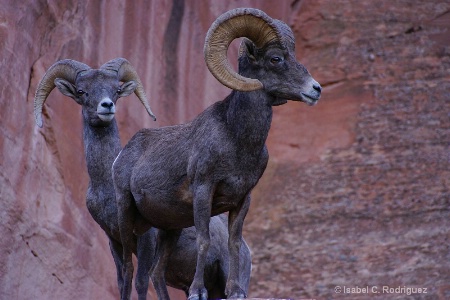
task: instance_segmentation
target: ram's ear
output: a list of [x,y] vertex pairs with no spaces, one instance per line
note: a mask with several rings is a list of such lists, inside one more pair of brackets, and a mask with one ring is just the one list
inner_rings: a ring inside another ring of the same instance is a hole
[[247,38],[243,38],[240,45],[239,50],[239,58],[243,57],[247,57],[250,61],[254,61],[256,60],[255,53],[256,46],[251,40]]
[[81,104],[81,102],[79,98],[77,96],[76,88],[73,84],[68,81],[61,78],[56,78],[54,82],[55,85],[62,94],[69,97],[73,98],[78,104]]
[[120,87],[119,97],[124,97],[128,96],[134,92],[137,86],[137,84],[135,81],[131,80],[131,81],[124,82]]

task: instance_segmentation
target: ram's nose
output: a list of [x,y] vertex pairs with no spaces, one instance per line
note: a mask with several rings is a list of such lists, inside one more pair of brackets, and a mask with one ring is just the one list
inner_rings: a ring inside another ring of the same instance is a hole
[[107,122],[111,121],[114,117],[115,113],[115,106],[114,102],[111,99],[107,98],[103,98],[98,105],[97,110],[98,117],[102,120]]
[[322,90],[322,88],[320,84],[318,82],[314,81],[313,85],[313,89],[316,91],[320,94]]
[[111,109],[114,105],[114,103],[109,99],[103,99],[100,103],[101,107],[105,108],[106,109]]
[[97,110],[98,113],[115,113],[115,105],[113,101],[109,98],[103,98],[98,105]]
[[320,96],[321,96],[322,88],[321,86],[316,80],[312,79],[311,86],[312,84],[312,89],[310,91],[310,95],[311,97],[316,99],[316,101],[319,100]]

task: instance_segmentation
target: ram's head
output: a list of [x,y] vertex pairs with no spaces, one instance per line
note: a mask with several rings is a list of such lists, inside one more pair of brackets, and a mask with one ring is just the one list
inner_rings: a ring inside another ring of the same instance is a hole
[[127,96],[135,92],[141,102],[145,107],[150,116],[155,117],[150,108],[141,82],[136,72],[130,63],[126,59],[118,58],[108,62],[97,69],[92,69],[88,65],[74,60],[66,59],[57,62],[50,67],[39,84],[34,101],[34,110],[36,122],[39,127],[43,126],[42,115],[42,108],[48,96],[55,86],[65,95],[72,98],[83,107],[83,117],[91,126],[101,126],[112,121],[115,114],[115,104],[118,98]]
[[[321,87],[319,83],[313,79],[306,68],[295,59],[295,41],[293,33],[289,26],[281,21],[271,18],[261,10],[246,8],[232,10],[219,17],[210,28],[205,41],[204,52],[207,65],[212,74],[223,84],[232,89],[240,91],[251,91],[262,89],[280,99],[279,104],[291,100],[302,101],[310,105],[314,105],[320,97]],[[233,40],[240,37],[244,37],[239,50],[239,75],[230,65],[227,58],[227,51],[230,44]]]

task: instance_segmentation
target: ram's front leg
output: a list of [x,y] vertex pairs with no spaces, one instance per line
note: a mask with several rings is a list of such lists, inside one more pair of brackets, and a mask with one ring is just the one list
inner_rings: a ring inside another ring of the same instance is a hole
[[118,284],[119,292],[121,295],[123,288],[123,274],[122,276],[123,268],[123,254],[122,247],[121,243],[120,243],[116,241],[111,237],[109,237],[109,243],[111,252],[115,263],[117,274],[117,280]]
[[193,202],[194,215],[194,219],[197,235],[197,263],[194,278],[189,290],[189,300],[208,300],[208,294],[204,284],[204,272],[207,255],[209,249],[210,241],[209,226],[211,215],[212,188],[208,185],[204,184],[197,186],[194,190],[194,198]]
[[246,298],[245,289],[240,286],[239,274],[240,258],[240,247],[242,243],[242,232],[244,220],[249,208],[250,204],[250,194],[248,194],[243,200],[237,208],[229,212],[229,238],[228,242],[230,259],[230,269],[225,291],[227,298]]
[[118,206],[118,215],[119,227],[123,249],[123,264],[122,268],[123,278],[123,285],[121,293],[121,300],[127,300],[131,299],[132,279],[134,270],[132,258],[133,251],[136,247],[136,239],[134,233],[133,235],[134,222],[136,211],[131,193],[122,191],[116,189],[116,198]]

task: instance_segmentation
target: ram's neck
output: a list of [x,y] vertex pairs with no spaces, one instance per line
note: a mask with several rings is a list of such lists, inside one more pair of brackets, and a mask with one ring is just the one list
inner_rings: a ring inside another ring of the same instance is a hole
[[245,150],[251,153],[259,154],[265,145],[272,119],[272,108],[271,104],[272,99],[264,91],[242,92],[233,91],[228,98],[229,104],[227,112],[227,124],[238,144],[240,150]]
[[93,188],[97,186],[105,186],[106,183],[112,183],[112,173],[111,168],[114,161],[121,149],[120,139],[117,125],[114,119],[107,127],[95,127],[88,125],[85,121],[83,134],[85,154],[88,172],[90,179],[90,187]]

